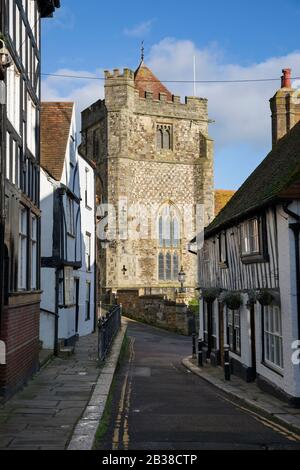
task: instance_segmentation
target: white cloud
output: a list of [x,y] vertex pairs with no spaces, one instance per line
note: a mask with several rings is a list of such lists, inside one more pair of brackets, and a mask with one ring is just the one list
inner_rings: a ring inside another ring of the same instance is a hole
[[[228,84],[224,83],[212,84],[197,84],[197,95],[208,98],[209,116],[216,121],[211,127],[211,132],[219,149],[225,146],[232,146],[242,144],[246,144],[258,151],[265,148],[271,141],[271,127],[269,101],[279,87],[282,68],[289,67],[293,68],[294,76],[300,76],[300,51],[293,52],[285,56],[270,58],[263,62],[244,66],[238,64],[226,63],[224,56],[216,44],[203,49],[198,49],[192,41],[179,41],[170,38],[164,40],[152,47],[147,63],[161,80],[193,80],[193,57],[196,56],[197,68],[197,80],[224,80],[274,78],[278,77],[279,81]],[[193,84],[166,84],[169,89],[176,94],[187,95],[193,94]]]
[[[263,62],[244,66],[227,62],[220,48],[214,44],[202,49],[197,48],[193,42],[173,39],[168,38],[163,40],[151,48],[147,63],[158,77],[162,80],[193,80],[193,55],[197,60],[197,80],[224,80],[247,79],[274,78],[278,77],[278,81],[226,84],[197,84],[197,95],[208,98],[209,117],[216,122],[210,126],[210,132],[215,141],[218,152],[230,149],[237,153],[236,158],[241,159],[239,154],[241,145],[251,149],[257,156],[263,157],[265,150],[271,146],[271,126],[269,101],[280,85],[281,69],[287,67],[292,67],[294,76],[300,76],[300,51],[292,52],[286,56],[269,58]],[[46,77],[42,83],[42,96],[44,100],[70,100],[75,101],[77,109],[77,125],[80,130],[80,112],[95,101],[103,98],[103,81],[84,79],[53,77]],[[103,78],[103,70],[99,69],[92,73],[84,70],[59,69],[55,73],[60,74],[82,76],[93,78],[97,76]],[[193,84],[167,83],[167,87],[175,94],[179,94],[184,97],[193,93]]]
[[83,77],[89,77],[87,78],[68,78],[52,76],[47,77],[42,82],[42,100],[47,101],[74,101],[76,105],[77,123],[77,128],[79,132],[81,120],[80,115],[81,111],[96,101],[104,98],[104,84],[102,80],[95,80],[96,77],[103,77],[103,70],[97,70],[93,73],[82,70],[59,69],[55,73],[55,75],[61,75]]
[[145,21],[138,24],[131,28],[125,28],[123,32],[124,32],[125,35],[135,37],[143,37],[147,35],[151,31],[154,20],[152,18],[151,20]]

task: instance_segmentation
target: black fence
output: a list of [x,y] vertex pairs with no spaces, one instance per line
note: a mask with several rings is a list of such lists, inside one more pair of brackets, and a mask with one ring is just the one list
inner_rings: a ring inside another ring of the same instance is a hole
[[118,304],[110,308],[106,315],[98,320],[98,356],[101,361],[105,360],[110,350],[113,341],[121,326],[121,308]]

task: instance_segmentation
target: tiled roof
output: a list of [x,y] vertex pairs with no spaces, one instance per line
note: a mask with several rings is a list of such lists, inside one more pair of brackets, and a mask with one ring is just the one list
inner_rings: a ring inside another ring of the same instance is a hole
[[172,94],[158,79],[149,68],[145,65],[143,60],[135,73],[135,87],[139,90],[141,98],[145,98],[145,92],[153,92],[153,99],[159,99],[159,94],[164,92],[167,96],[167,101],[172,101]]
[[73,111],[74,103],[70,102],[43,102],[41,105],[41,165],[52,177],[58,181],[60,181],[63,170],[65,157],[68,141]]
[[222,210],[232,197],[235,193],[235,191],[231,190],[225,190],[221,189],[219,190],[215,190],[215,216],[217,216],[221,210]]
[[226,226],[233,225],[239,220],[246,218],[248,214],[256,211],[263,207],[277,203],[285,199],[300,199],[300,123],[297,123],[287,135],[282,138],[268,155],[249,177],[207,228],[205,232],[207,237]]

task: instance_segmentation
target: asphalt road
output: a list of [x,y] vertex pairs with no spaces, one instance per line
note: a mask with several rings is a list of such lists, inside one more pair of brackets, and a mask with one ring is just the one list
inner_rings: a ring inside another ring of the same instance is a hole
[[189,450],[222,449],[236,450],[243,449],[295,449],[300,450],[300,441],[288,432],[284,432],[275,425],[256,418],[249,412],[241,410],[224,395],[200,378],[187,371],[181,364],[181,359],[191,354],[191,339],[156,329],[142,324],[129,322],[128,333],[130,343],[128,356],[117,373],[109,428],[101,443],[101,449],[110,450]]

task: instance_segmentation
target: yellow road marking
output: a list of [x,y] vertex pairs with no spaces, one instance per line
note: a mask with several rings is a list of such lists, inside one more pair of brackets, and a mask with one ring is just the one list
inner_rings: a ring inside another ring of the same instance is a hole
[[221,399],[230,403],[233,405],[237,408],[253,416],[253,418],[265,425],[267,427],[282,435],[288,439],[289,440],[295,442],[300,442],[300,436],[285,428],[281,425],[273,422],[266,418],[261,416],[257,413],[249,409],[237,404],[229,399],[222,396],[218,395]]
[[122,420],[125,410],[126,412],[124,423],[123,437],[122,439],[125,450],[128,450],[129,441],[128,424],[128,418],[130,402],[131,386],[132,377],[130,377],[130,382],[129,379],[130,366],[134,356],[134,350],[133,348],[134,340],[130,340],[130,344],[129,367],[126,373],[122,388],[121,395],[118,407],[118,413],[113,434],[112,450],[119,450],[120,438]]

